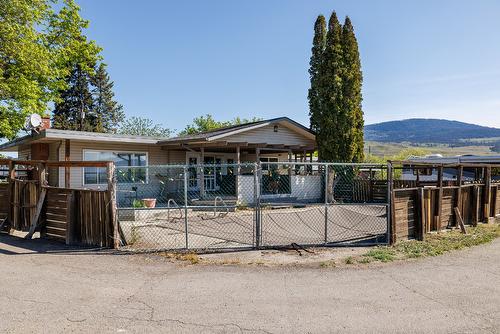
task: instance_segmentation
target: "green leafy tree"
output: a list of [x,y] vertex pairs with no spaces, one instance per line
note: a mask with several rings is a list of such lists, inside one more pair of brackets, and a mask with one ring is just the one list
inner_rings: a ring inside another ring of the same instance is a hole
[[94,76],[92,76],[90,81],[93,87],[92,89],[92,93],[94,101],[92,113],[95,119],[95,132],[116,132],[120,123],[124,120],[125,116],[123,110],[123,106],[116,101],[115,102],[113,88],[114,84],[111,80],[106,70],[106,66],[101,62]]
[[133,116],[125,120],[119,129],[118,133],[128,135],[142,136],[161,137],[169,137],[173,132],[169,129],[164,127],[160,124],[156,124],[150,119],[142,117],[137,117]]
[[[26,115],[33,113],[45,114],[50,103],[58,101],[61,92],[67,88],[66,80],[71,74],[75,64],[80,64],[82,68],[86,68],[89,64],[94,64],[99,58],[100,48],[92,41],[88,41],[81,31],[89,24],[79,16],[79,7],[71,0],[62,2],[55,0],[0,0],[0,138],[5,137],[10,139],[14,138],[22,127]],[[54,7],[61,8],[57,13]]]
[[311,87],[308,94],[309,100],[311,129],[316,132],[319,158],[324,161],[354,162],[363,160],[363,113],[361,107],[361,93],[362,75],[358,47],[353,28],[348,17],[343,28],[334,11],[329,20],[324,49],[321,53],[324,31],[321,16],[316,20],[310,68]]
[[218,121],[214,119],[212,115],[206,114],[205,116],[201,116],[194,118],[192,124],[187,125],[184,130],[180,131],[178,135],[189,135],[209,131],[218,129],[229,126],[245,124],[262,120],[262,119],[256,117],[249,119],[237,117],[232,120],[228,121]]

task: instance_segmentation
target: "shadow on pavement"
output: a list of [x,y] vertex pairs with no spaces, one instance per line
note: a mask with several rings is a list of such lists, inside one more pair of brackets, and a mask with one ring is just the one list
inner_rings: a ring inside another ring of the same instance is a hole
[[37,238],[29,240],[27,240],[21,237],[0,233],[0,254],[9,255],[24,255],[40,253],[47,254],[85,255],[101,255],[122,254],[112,249],[78,246],[70,246],[60,242],[51,240]]

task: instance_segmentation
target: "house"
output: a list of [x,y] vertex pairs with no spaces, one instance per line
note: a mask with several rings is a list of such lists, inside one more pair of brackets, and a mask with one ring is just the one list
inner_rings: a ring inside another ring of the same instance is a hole
[[[259,162],[263,163],[264,175],[269,174],[267,163],[282,162],[312,161],[314,152],[317,148],[314,133],[302,125],[286,117],[272,119],[232,126],[197,134],[170,138],[158,138],[52,129],[49,122],[44,122],[48,127],[39,131],[0,145],[0,152],[18,152],[18,159],[29,160],[83,161],[114,161],[118,171],[125,171],[124,175],[118,174],[119,192],[135,192],[135,196],[147,195],[140,190],[145,188],[155,196],[159,192],[176,193],[184,187],[178,179],[179,171],[169,165],[188,166],[188,191],[201,199],[222,191],[220,185],[225,184],[226,196],[234,196],[240,202],[248,203],[252,201],[254,191],[247,191],[253,179],[252,165],[240,165],[237,172],[231,164],[255,163]],[[100,168],[60,168],[48,170],[49,185],[82,188],[97,188],[106,186],[106,171]],[[293,196],[294,189],[293,184],[301,182],[296,177],[304,176],[304,167],[300,173],[288,167],[280,180],[289,184],[282,188],[286,191],[269,191],[272,195]],[[170,180],[166,187],[164,180]],[[133,174],[133,179],[126,177]],[[311,191],[307,191],[310,197]]]

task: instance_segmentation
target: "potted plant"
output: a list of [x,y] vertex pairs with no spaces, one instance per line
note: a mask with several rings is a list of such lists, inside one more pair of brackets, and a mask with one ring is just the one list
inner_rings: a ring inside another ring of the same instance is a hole
[[142,200],[146,208],[155,208],[156,204],[156,198],[146,198]]

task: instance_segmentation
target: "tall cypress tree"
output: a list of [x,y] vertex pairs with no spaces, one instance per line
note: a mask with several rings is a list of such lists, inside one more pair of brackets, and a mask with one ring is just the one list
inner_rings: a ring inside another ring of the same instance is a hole
[[92,92],[94,102],[92,115],[94,119],[94,127],[93,131],[98,132],[110,132],[114,133],[118,130],[118,125],[124,120],[125,116],[123,110],[123,106],[114,100],[114,95],[113,88],[114,84],[111,80],[106,70],[106,66],[101,62],[96,72],[91,78]]
[[361,64],[357,40],[354,31],[350,18],[346,17],[343,27],[342,34],[342,44],[343,64],[344,68],[342,78],[343,104],[343,108],[349,120],[352,124],[350,136],[350,141],[348,149],[352,157],[352,161],[357,162],[363,161],[364,157],[364,123],[362,107],[362,92],[361,92],[363,77],[362,78]]
[[309,106],[310,126],[311,130],[316,131],[319,129],[321,117],[321,97],[319,92],[320,86],[320,68],[326,43],[326,35],[327,33],[325,16],[319,15],[315,23],[314,30],[314,34],[312,51],[312,55],[310,59],[310,64],[309,73],[311,86],[308,93]]
[[361,104],[362,98],[361,93],[362,77],[358,46],[350,19],[347,17],[343,28],[339,22],[336,13],[333,12],[329,20],[325,46],[322,53],[320,48],[321,34],[321,27],[320,18],[316,20],[310,70],[311,82],[311,88],[308,95],[309,99],[311,128],[315,131],[318,145],[319,157],[322,161],[355,162],[363,160],[363,128],[364,124]]
[[85,131],[92,131],[93,115],[92,117],[93,105],[93,99],[89,88],[90,80],[88,73],[80,66],[76,64],[67,80],[68,88],[60,93],[61,100],[55,104],[55,108],[53,112],[53,127],[57,129]]
[[342,70],[342,59],[341,36],[342,29],[335,12],[333,12],[329,20],[325,48],[319,68],[318,88],[318,92],[320,103],[320,110],[316,131],[320,159],[326,161],[347,161],[342,148],[345,141],[345,121],[342,116],[341,100],[342,98],[341,74]]

